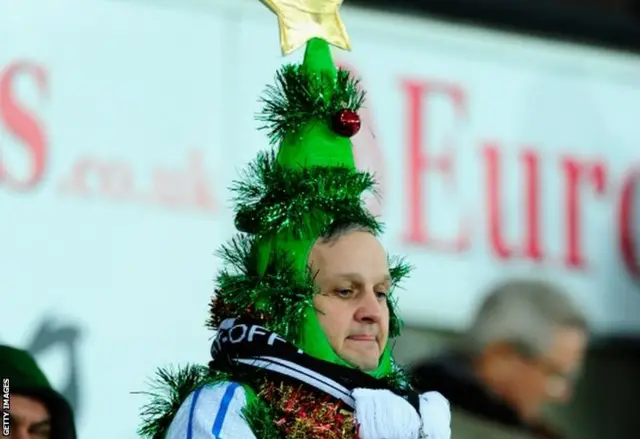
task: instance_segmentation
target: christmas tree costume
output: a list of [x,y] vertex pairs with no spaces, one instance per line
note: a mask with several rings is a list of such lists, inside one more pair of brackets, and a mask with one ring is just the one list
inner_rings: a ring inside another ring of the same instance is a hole
[[[308,265],[309,252],[318,239],[343,226],[358,225],[378,235],[382,225],[363,207],[362,192],[373,190],[375,182],[369,173],[356,171],[350,138],[361,127],[357,113],[365,96],[348,72],[334,67],[328,43],[349,49],[347,35],[337,12],[341,0],[264,0],[278,16],[284,54],[307,44],[302,65],[286,65],[277,73],[277,85],[267,90],[261,120],[266,122],[274,150],[260,154],[242,178],[231,187],[236,196],[235,223],[240,233],[220,251],[226,265],[217,278],[217,290],[210,307],[209,327],[217,331],[209,367],[192,366],[176,371],[161,370],[159,384],[167,390],[166,396],[154,392],[154,401],[145,408],[142,436],[150,439],[205,438],[244,439],[313,438],[410,439],[415,438],[450,439],[448,403],[441,395],[431,391],[421,396],[412,391],[400,369],[394,364],[388,343],[375,370],[364,373],[340,358],[331,346],[318,319],[312,300],[318,292]],[[400,322],[394,309],[394,299],[389,295],[389,337],[399,336]],[[408,272],[406,265],[397,262],[388,267],[393,286]]]

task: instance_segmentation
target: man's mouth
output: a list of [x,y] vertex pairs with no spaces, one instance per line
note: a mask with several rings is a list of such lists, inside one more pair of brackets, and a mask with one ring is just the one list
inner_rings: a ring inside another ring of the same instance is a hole
[[352,335],[348,337],[348,339],[356,341],[367,341],[372,342],[376,341],[376,336],[372,335]]

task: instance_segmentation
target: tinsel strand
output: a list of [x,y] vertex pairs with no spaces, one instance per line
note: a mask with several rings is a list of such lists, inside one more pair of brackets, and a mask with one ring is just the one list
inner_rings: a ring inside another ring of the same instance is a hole
[[[360,89],[358,80],[352,77],[349,71],[344,69],[339,69],[335,79],[329,75],[311,74],[299,65],[286,65],[280,69],[276,75],[276,85],[268,86],[261,100],[264,105],[262,112],[258,114],[257,119],[265,123],[260,129],[267,129],[271,144],[279,144],[286,136],[296,132],[309,121],[316,120],[329,121],[334,114],[343,109],[348,109],[356,112],[363,104],[365,97],[364,91]],[[326,89],[331,89],[330,98],[326,97]]]

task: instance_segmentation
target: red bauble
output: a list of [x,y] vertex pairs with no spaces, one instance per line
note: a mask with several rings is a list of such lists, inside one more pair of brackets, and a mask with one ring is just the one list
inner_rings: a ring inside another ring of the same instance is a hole
[[337,112],[334,116],[332,122],[332,129],[339,135],[345,137],[352,137],[358,132],[361,126],[361,121],[359,115],[354,111],[348,109],[344,109]]

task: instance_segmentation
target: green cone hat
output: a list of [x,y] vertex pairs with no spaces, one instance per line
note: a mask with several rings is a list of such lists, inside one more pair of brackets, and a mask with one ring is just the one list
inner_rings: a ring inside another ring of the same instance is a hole
[[[288,167],[304,166],[308,167],[317,166],[340,166],[355,170],[355,163],[350,139],[334,132],[331,128],[330,120],[325,119],[334,115],[324,113],[325,117],[304,121],[297,128],[283,137],[279,146],[277,161],[281,166]],[[336,84],[338,72],[332,60],[329,45],[317,37],[308,42],[305,52],[304,61],[298,74],[308,76],[312,82],[317,82],[315,91],[319,92],[318,96],[308,96],[313,100],[320,102],[332,109],[337,109],[332,103],[332,98],[335,94],[333,84]]]

